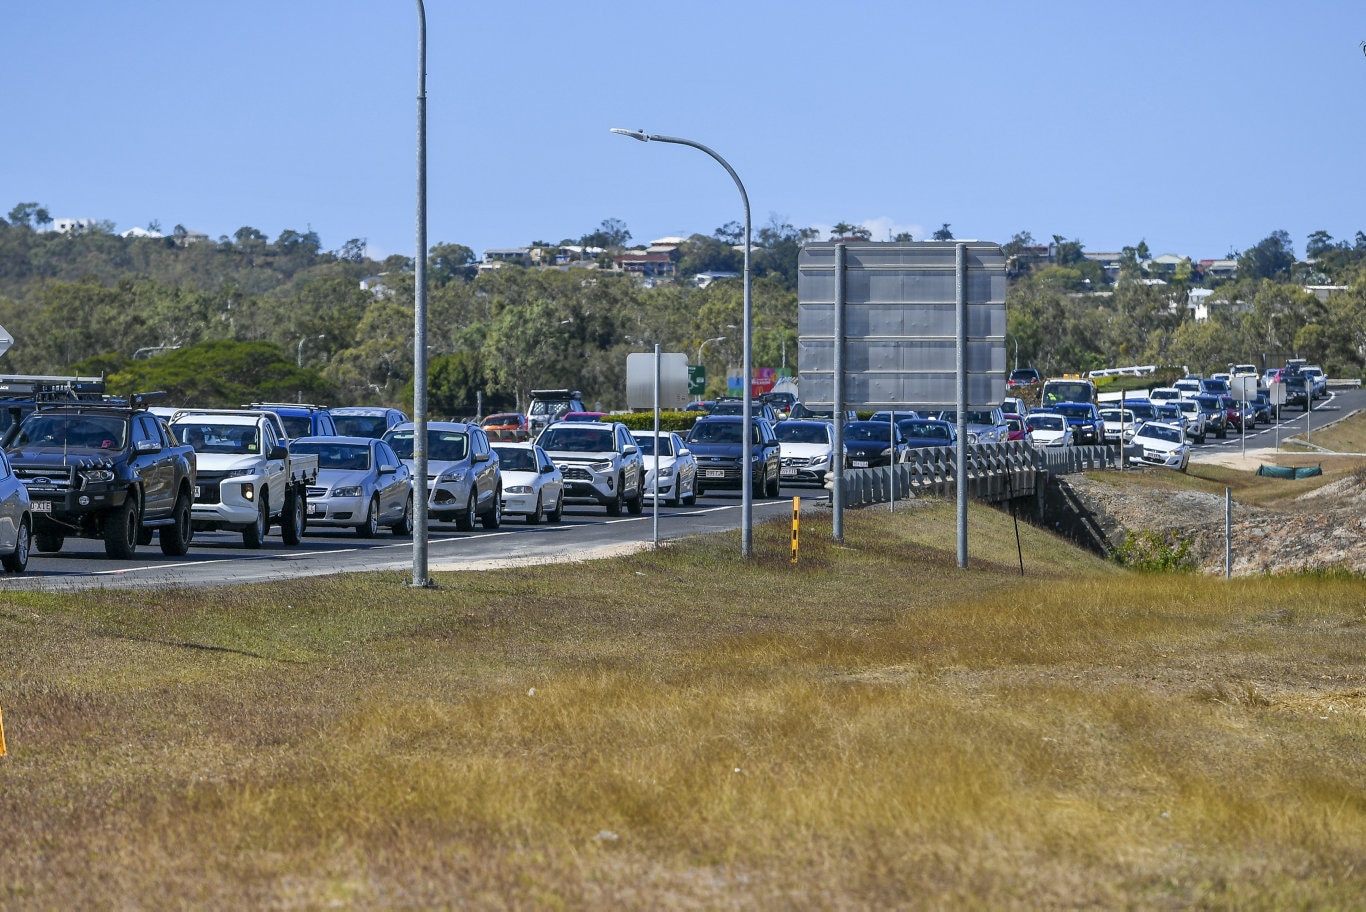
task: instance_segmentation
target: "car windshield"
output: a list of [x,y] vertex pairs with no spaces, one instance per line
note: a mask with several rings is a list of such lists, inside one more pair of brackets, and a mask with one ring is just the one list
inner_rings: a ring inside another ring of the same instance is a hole
[[1093,413],[1089,407],[1080,405],[1061,405],[1055,407],[1054,411],[1060,415],[1069,418],[1093,418]]
[[372,437],[377,438],[382,436],[387,428],[384,416],[352,415],[334,415],[334,421],[338,436]]
[[483,428],[502,427],[511,427],[515,428],[521,426],[521,418],[520,414],[514,413],[505,413],[492,415],[485,418],[482,424]]
[[1108,409],[1100,411],[1100,415],[1103,421],[1107,422],[1127,424],[1134,424],[1135,420],[1133,412],[1126,410]]
[[290,439],[312,436],[312,423],[308,415],[298,416],[280,414],[280,418]]
[[178,439],[202,454],[226,454],[239,455],[254,454],[260,451],[259,429],[254,425],[219,424],[210,421],[184,420],[177,422],[171,426]]
[[538,441],[544,450],[551,451],[574,452],[608,452],[614,450],[613,440],[615,431],[610,427],[568,427],[551,425]]
[[[653,456],[655,451],[654,446],[655,436],[652,432],[632,435],[640,453],[647,456]],[[671,437],[662,433],[659,437],[660,444],[659,455],[665,457],[674,456]]]
[[72,447],[106,449],[122,449],[125,445],[128,423],[126,419],[113,416],[87,415],[55,415],[38,412],[32,414],[23,421],[14,445],[29,445],[45,447]]
[[822,424],[804,424],[797,422],[783,422],[778,425],[775,430],[780,443],[819,444],[829,444],[831,439],[832,426]]
[[[710,413],[716,415],[741,415],[743,411],[743,402],[716,402],[711,409]],[[756,412],[759,410],[752,405],[751,408],[752,413]]]
[[[445,462],[463,461],[469,451],[468,433],[460,430],[432,428],[428,427],[427,441],[428,459]],[[385,438],[400,459],[412,459],[414,446],[414,430],[410,428],[391,432]]]
[[530,448],[493,446],[493,451],[498,454],[500,463],[500,470],[505,471],[538,472],[538,468],[535,454]]
[[899,429],[908,437],[918,439],[950,440],[950,428],[944,424],[920,422],[916,421],[907,421],[898,424]]
[[864,441],[885,442],[889,441],[892,435],[892,427],[890,423],[876,422],[857,422],[846,425],[845,430],[845,439],[853,441]]
[[1129,410],[1140,419],[1150,419],[1156,417],[1156,410],[1154,406],[1150,404],[1134,404],[1129,406]]
[[1180,441],[1180,431],[1174,427],[1158,423],[1147,423],[1141,429],[1138,435],[1145,438],[1161,440],[1167,442],[1176,443]]
[[[742,442],[740,422],[730,421],[725,422],[709,421],[705,421],[695,424],[688,438],[689,442],[708,444],[732,444],[737,445]],[[757,428],[755,428],[754,440],[757,444]]]
[[1028,416],[1025,420],[1026,426],[1033,430],[1063,431],[1065,426],[1065,420],[1061,415],[1051,414],[1035,414]]
[[319,455],[319,469],[346,470],[369,470],[371,462],[370,455],[371,447],[364,444],[336,443],[307,441],[293,443],[291,447],[293,452]]
[[1012,431],[1019,431],[1023,430],[1023,420],[1017,416],[1007,416],[1006,421],[1007,427]]

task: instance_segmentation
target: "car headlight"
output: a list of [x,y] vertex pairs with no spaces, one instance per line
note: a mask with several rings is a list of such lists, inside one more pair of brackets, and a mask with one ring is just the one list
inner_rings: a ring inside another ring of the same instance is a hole
[[337,497],[360,497],[362,492],[361,486],[355,485],[349,485],[347,486],[340,486],[333,489],[332,496]]
[[811,457],[808,464],[813,467],[818,467],[829,463],[831,458],[829,454],[828,454]]
[[106,483],[114,481],[114,474],[112,470],[100,468],[101,469],[88,469],[80,471],[80,476],[85,483]]
[[978,434],[974,432],[969,432],[967,435],[967,441],[969,445],[976,445],[978,442]]
[[596,462],[589,465],[588,468],[595,473],[607,473],[613,470],[613,465],[611,461],[604,461],[602,462]]
[[439,476],[437,480],[440,483],[459,483],[465,480],[465,469],[448,469]]
[[659,469],[658,477],[662,479],[672,477],[675,471],[674,466],[666,466]]
[[882,456],[890,456],[893,450],[889,447],[882,450],[879,455]]
[[534,492],[534,487],[527,485],[513,485],[504,489],[506,493],[521,495],[530,494]]
[[233,469],[226,472],[224,477],[236,477],[252,475],[256,473],[256,469],[250,468],[240,468],[238,469]]

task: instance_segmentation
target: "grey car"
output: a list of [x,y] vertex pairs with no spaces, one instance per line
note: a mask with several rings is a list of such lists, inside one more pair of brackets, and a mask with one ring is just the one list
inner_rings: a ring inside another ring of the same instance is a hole
[[362,537],[373,537],[381,526],[388,526],[395,535],[411,534],[413,527],[413,501],[411,475],[390,446],[382,441],[367,437],[313,436],[293,441],[289,447],[291,453],[316,454],[320,460],[316,482],[307,489],[307,525],[353,528]]

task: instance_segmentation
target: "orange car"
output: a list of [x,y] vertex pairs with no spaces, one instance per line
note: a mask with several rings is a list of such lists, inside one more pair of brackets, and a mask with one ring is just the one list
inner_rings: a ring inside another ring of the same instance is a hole
[[515,413],[500,413],[487,416],[483,421],[481,426],[491,440],[524,442],[530,439],[530,428],[528,419],[524,414]]

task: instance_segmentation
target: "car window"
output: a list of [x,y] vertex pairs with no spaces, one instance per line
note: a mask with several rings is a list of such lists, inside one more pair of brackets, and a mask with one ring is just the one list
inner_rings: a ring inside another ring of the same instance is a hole
[[382,435],[387,428],[385,416],[351,415],[339,415],[333,417],[338,436],[377,437]]
[[825,426],[799,424],[794,422],[785,422],[776,427],[776,437],[780,442],[810,444],[830,444],[830,429]]
[[198,453],[239,455],[261,452],[257,427],[253,425],[238,425],[191,419],[177,422],[174,427],[180,439]]
[[1058,414],[1039,414],[1028,416],[1025,420],[1027,426],[1032,429],[1053,430],[1063,430],[1065,426],[1065,420],[1063,416]]
[[530,449],[494,446],[492,451],[499,456],[501,471],[514,471],[535,472],[539,470],[536,456]]
[[538,443],[545,449],[551,451],[580,452],[607,452],[613,449],[614,430],[606,426],[601,428],[552,426],[543,433]]
[[698,422],[693,428],[688,437],[689,442],[708,444],[741,444],[741,430],[739,422]]
[[319,469],[352,470],[365,470],[370,468],[371,460],[371,446],[363,444],[352,444],[303,441],[294,443],[292,448],[294,452],[319,455]]

